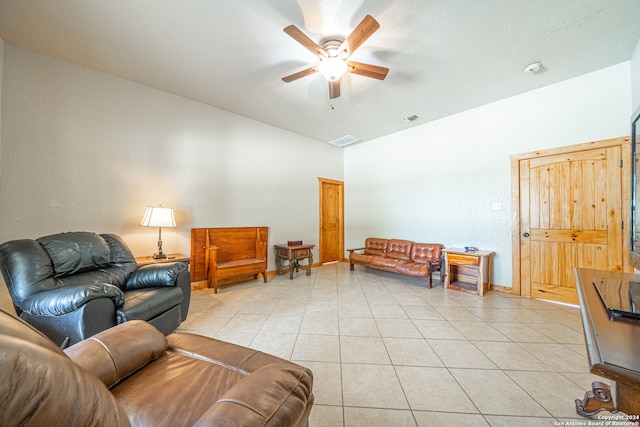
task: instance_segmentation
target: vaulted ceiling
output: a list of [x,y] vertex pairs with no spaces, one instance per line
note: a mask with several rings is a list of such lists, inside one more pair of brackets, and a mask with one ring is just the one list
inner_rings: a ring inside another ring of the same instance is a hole
[[[640,0],[625,0],[287,0],[0,0],[0,36],[4,42],[198,101],[327,143],[349,134],[366,141],[498,100],[629,60],[640,37]],[[314,55],[282,31],[293,23],[318,44],[328,36],[346,37],[367,14],[374,16],[381,26],[350,59],[390,68],[389,75],[382,81],[351,74],[343,76],[341,96],[330,101],[327,81],[318,73],[286,84],[280,78],[318,63]],[[540,73],[528,74],[522,70],[532,62],[542,62]],[[407,124],[401,119],[414,114],[422,118]]]

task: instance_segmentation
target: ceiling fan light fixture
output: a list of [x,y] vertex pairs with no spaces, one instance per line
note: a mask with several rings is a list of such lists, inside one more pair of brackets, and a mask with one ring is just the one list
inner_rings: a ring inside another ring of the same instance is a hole
[[330,57],[322,60],[318,66],[318,71],[329,81],[333,81],[338,80],[346,73],[348,68],[346,62],[342,59],[335,57]]

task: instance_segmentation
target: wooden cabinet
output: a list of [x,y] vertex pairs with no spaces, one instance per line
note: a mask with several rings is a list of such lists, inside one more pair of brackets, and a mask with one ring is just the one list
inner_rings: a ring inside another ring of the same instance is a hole
[[489,290],[490,284],[490,269],[491,256],[495,253],[491,251],[480,251],[468,252],[463,249],[452,248],[442,250],[445,255],[445,288],[450,288],[483,296],[485,292]]

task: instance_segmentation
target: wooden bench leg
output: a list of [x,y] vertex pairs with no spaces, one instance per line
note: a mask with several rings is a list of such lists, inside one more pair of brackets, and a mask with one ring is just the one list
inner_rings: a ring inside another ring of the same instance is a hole
[[261,273],[263,277],[263,282],[266,283],[267,283],[267,273],[268,272],[264,271]]
[[354,271],[354,264],[352,263],[350,263],[350,271]]

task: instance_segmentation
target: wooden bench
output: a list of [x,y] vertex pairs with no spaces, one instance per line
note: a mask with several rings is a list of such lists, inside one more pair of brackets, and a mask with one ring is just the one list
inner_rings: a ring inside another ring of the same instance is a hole
[[259,274],[262,274],[264,282],[267,283],[267,261],[268,227],[233,227],[231,228],[192,228],[191,233],[191,281],[196,282],[206,280],[208,287],[212,287],[217,294],[219,285],[242,280],[257,279]]

